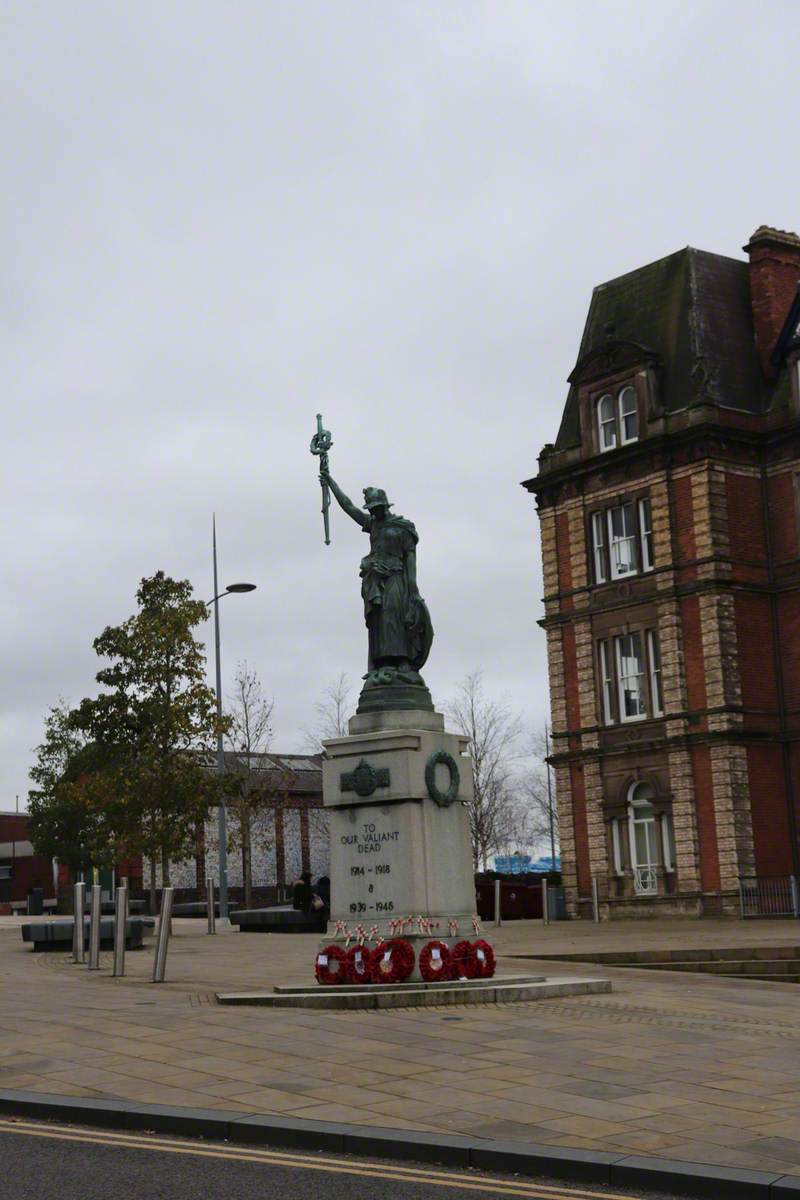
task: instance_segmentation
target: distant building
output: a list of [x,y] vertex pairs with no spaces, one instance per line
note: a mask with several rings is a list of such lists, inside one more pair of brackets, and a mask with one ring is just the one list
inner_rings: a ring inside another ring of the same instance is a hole
[[496,856],[494,862],[494,869],[497,873],[508,874],[523,874],[533,869],[531,865],[532,861],[531,855],[517,853],[517,854],[505,856]]
[[[327,823],[322,803],[322,755],[260,754],[251,756],[247,787],[263,793],[258,816],[252,823],[252,868],[254,901],[260,904],[272,903],[283,897],[301,872],[309,871],[314,879],[329,873],[329,852]],[[194,856],[186,862],[170,864],[170,878],[179,900],[198,899],[203,896],[207,873],[218,881],[218,813],[215,807],[210,813]],[[237,902],[243,899],[243,856],[237,847],[228,851],[227,865],[230,899]],[[237,771],[247,766],[242,756],[226,751],[226,768]],[[235,809],[232,805],[228,812],[228,831],[235,839],[237,832]],[[150,863],[143,864],[142,888],[147,891],[150,881]],[[160,865],[156,867],[156,883],[159,888],[162,881]]]
[[29,890],[40,887],[48,907],[55,907],[54,870],[51,860],[34,853],[29,837],[29,818],[27,813],[0,813],[0,913],[8,913],[26,903]]
[[554,859],[549,856],[542,856],[533,862],[530,867],[531,872],[560,872],[561,868],[560,859],[558,855]]
[[563,876],[571,913],[588,916],[593,879],[597,881],[602,915],[737,911],[739,882],[754,877],[800,875],[800,379],[800,237],[761,226],[745,248],[749,262],[687,248],[595,288],[556,441],[541,451],[538,474],[524,485],[536,497],[541,527],[551,706]]

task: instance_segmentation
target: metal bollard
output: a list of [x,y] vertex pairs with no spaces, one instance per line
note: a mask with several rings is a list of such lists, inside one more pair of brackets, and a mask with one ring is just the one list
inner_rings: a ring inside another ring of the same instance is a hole
[[501,912],[501,881],[498,879],[495,880],[494,909],[494,923],[496,927],[500,927],[502,923]]
[[100,884],[93,884],[91,890],[91,901],[89,935],[89,953],[88,970],[99,970],[101,920],[101,888]]
[[214,884],[212,876],[207,876],[206,881],[207,911],[207,934],[215,934],[216,930],[215,900],[214,895]]
[[73,950],[72,955],[74,963],[81,964],[85,963],[85,933],[84,922],[85,886],[84,882],[75,882],[74,887],[74,898],[73,902],[74,912],[73,941]]
[[156,983],[164,981],[168,945],[171,927],[171,915],[173,899],[173,886],[163,887],[161,909],[156,947],[154,961],[152,981]]
[[113,966],[112,975],[117,978],[125,975],[125,955],[128,913],[128,891],[127,882],[116,888],[115,901],[114,944]]
[[600,919],[599,910],[598,885],[596,877],[592,877],[592,899],[593,919],[595,923],[599,923]]
[[549,925],[550,921],[549,910],[548,884],[546,879],[542,879],[542,905],[543,921],[544,925]]

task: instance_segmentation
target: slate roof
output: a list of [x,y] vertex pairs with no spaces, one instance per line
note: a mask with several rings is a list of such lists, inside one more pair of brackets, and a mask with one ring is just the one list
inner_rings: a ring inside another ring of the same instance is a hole
[[[767,409],[776,387],[764,381],[756,352],[750,298],[748,262],[688,247],[594,288],[577,362],[610,338],[644,345],[661,362],[659,396],[666,412],[678,411],[699,398],[698,387],[711,404],[757,413]],[[579,442],[577,386],[571,385],[555,448],[562,449]]]
[[[264,753],[250,755],[251,786],[263,785],[279,787],[290,794],[322,793],[322,755]],[[224,753],[226,768],[231,771],[248,768],[246,756],[227,749]],[[210,753],[205,761],[210,770],[216,769],[216,757]]]

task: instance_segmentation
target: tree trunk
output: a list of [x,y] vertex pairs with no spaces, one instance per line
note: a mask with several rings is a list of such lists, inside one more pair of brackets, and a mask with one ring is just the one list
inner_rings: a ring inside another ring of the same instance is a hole
[[244,807],[242,813],[242,844],[243,866],[244,901],[245,908],[249,910],[252,906],[252,853],[250,819],[250,812]]
[[170,863],[168,855],[166,851],[162,849],[162,887],[166,887],[170,886]]
[[152,917],[156,914],[156,867],[157,865],[155,856],[152,856],[150,862],[149,906],[149,912]]

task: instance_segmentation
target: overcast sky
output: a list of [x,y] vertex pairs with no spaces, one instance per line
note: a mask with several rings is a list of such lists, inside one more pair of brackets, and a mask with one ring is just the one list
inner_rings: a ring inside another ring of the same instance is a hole
[[137,581],[158,569],[192,581],[200,598],[211,597],[210,514],[217,512],[222,582],[253,580],[256,593],[226,599],[221,610],[225,689],[245,657],[276,700],[276,748],[300,750],[318,693],[342,670],[358,679],[367,657],[357,571],[365,539],[343,513],[332,508],[332,547],[323,547],[316,465],[307,451],[318,409],[333,432],[333,475],[359,503],[364,485],[380,485],[420,532],[419,579],[437,634],[425,676],[439,705],[466,671],[482,665],[488,690],[539,722],[547,709],[538,534],[534,504],[518,483],[534,474],[539,447],[555,435],[593,285],[688,245],[735,256],[757,224],[800,229],[800,162],[796,150],[800,9],[796,2],[498,2],[147,0],[3,0],[0,11],[2,121],[3,539],[0,809],[23,800],[44,711],[61,695],[75,703],[94,688],[93,637],[132,612]]

